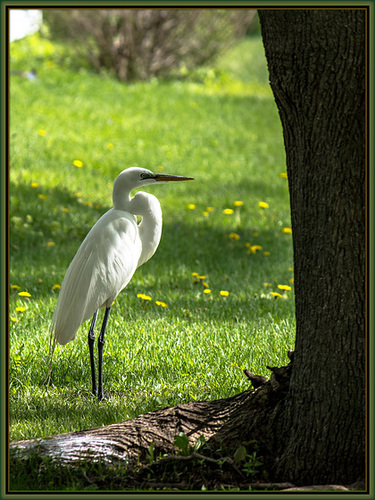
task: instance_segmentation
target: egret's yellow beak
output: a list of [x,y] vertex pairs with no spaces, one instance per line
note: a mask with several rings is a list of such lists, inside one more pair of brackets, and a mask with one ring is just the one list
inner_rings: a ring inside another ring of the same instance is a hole
[[180,181],[183,181],[194,180],[194,178],[187,177],[174,175],[160,174],[155,174],[154,179],[158,182]]

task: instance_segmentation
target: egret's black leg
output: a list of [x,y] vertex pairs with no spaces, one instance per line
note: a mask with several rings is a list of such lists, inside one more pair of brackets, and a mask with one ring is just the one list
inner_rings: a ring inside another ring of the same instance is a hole
[[88,340],[90,356],[91,373],[92,379],[92,391],[94,395],[96,395],[97,389],[95,375],[94,349],[94,345],[95,339],[94,330],[97,318],[98,311],[97,309],[93,316],[88,336]]
[[104,335],[111,307],[106,308],[104,317],[100,334],[98,340],[98,372],[99,370],[98,379],[98,395],[99,399],[104,399],[103,386],[103,375],[102,373],[103,357]]

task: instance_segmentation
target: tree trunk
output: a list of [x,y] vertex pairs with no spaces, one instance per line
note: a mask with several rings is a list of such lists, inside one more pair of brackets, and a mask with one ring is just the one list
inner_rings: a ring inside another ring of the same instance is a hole
[[297,484],[348,483],[365,476],[365,375],[366,371],[365,286],[365,237],[366,117],[365,108],[366,94],[365,55],[366,9],[260,10],[259,14],[271,83],[283,127],[289,184],[294,252],[295,296],[297,329],[293,370],[282,416],[277,423],[276,477],[285,478]]

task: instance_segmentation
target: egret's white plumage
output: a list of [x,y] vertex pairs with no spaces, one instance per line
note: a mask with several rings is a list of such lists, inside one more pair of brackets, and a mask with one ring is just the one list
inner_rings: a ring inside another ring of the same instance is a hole
[[[176,181],[191,180],[191,178],[158,174],[154,174],[148,170],[136,167],[132,167],[121,172],[115,180],[113,190],[113,207],[100,218],[89,232],[79,248],[70,265],[63,280],[52,322],[51,333],[53,339],[51,359],[56,341],[63,345],[74,339],[78,329],[82,323],[92,317],[90,354],[93,380],[93,392],[96,387],[92,351],[93,334],[98,308],[106,307],[106,318],[102,328],[101,341],[104,345],[104,332],[110,307],[120,291],[126,287],[138,267],[149,260],[155,252],[160,241],[162,228],[162,214],[160,204],[156,197],[148,193],[138,192],[132,198],[130,194],[133,189],[150,184]],[[100,386],[101,366],[99,360],[99,396],[102,397],[102,390]],[[137,225],[137,215],[143,219]]]

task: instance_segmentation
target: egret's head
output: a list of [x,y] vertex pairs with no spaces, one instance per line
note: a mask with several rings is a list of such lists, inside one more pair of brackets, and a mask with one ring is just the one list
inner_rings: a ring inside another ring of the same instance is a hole
[[120,189],[126,189],[130,191],[137,188],[151,184],[158,183],[165,183],[171,181],[179,181],[194,180],[189,177],[162,174],[158,173],[154,173],[147,169],[138,167],[131,167],[121,172],[118,176],[115,181],[114,188],[118,185]]
[[113,196],[114,206],[118,205],[117,200],[127,194],[129,195],[132,190],[148,185],[157,183],[160,184],[172,181],[180,181],[193,180],[193,178],[187,177],[154,173],[144,168],[136,167],[131,167],[121,172],[115,180],[113,188]]

